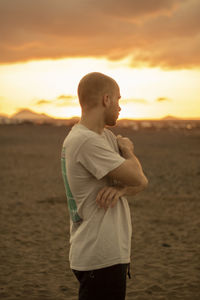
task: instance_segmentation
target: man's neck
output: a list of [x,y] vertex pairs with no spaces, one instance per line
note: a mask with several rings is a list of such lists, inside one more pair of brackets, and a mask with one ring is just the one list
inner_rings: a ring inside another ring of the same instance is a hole
[[79,123],[88,128],[88,129],[93,131],[99,134],[102,134],[103,131],[105,126],[104,122],[101,121],[103,120],[97,117],[99,116],[95,116],[95,114],[91,115],[93,114],[88,115],[84,114],[86,115],[83,114]]

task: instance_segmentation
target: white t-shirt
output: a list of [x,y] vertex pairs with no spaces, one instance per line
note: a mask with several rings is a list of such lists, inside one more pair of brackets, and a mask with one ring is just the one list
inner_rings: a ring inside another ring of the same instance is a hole
[[71,219],[70,234],[70,251],[69,255],[70,265],[72,269],[83,271],[98,269],[122,263],[130,263],[130,257],[131,241],[132,229],[129,205],[125,197],[121,197],[113,208],[108,208],[107,212],[103,208],[99,208],[96,202],[96,197],[99,191],[105,186],[115,184],[106,177],[107,173],[116,168],[124,162],[124,158],[120,156],[118,147],[115,135],[109,129],[104,129],[103,134],[98,134],[90,130],[81,124],[76,124],[65,139],[63,145],[62,157],[65,171],[65,187],[67,183],[71,193],[68,197],[68,201],[72,195],[75,207],[71,207],[75,217]]

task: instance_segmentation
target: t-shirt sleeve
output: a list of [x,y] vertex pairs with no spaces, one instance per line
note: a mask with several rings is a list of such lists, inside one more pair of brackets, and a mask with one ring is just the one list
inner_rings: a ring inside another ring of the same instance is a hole
[[103,141],[97,138],[91,138],[84,142],[84,143],[80,148],[77,155],[77,162],[81,163],[92,175],[98,179],[102,179],[105,175],[119,166],[126,160],[118,154],[120,153],[118,153],[112,149],[106,141]]

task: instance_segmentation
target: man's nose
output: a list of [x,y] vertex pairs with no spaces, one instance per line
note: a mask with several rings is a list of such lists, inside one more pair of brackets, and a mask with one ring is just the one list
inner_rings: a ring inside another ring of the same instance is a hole
[[121,111],[121,107],[119,105],[119,111]]

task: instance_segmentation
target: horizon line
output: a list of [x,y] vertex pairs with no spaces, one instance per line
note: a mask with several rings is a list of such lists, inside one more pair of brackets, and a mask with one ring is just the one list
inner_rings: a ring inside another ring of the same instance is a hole
[[[200,120],[200,116],[198,117],[192,117],[190,116],[186,117],[182,117],[168,114],[160,117],[132,117],[134,118],[126,117],[119,117],[117,121],[123,120],[138,121],[147,120],[151,121],[155,120],[163,120],[161,121],[168,120],[170,121],[175,120],[196,120]],[[16,111],[16,112],[11,114],[7,114],[2,112],[0,112],[0,117],[3,116],[3,117],[12,118],[16,114],[25,111],[27,111],[34,114],[41,115],[41,116],[44,115],[52,119],[57,120],[69,120],[79,118],[80,120],[81,116],[76,115],[69,117],[61,117],[53,116],[43,112],[40,113],[26,107],[25,107],[17,110]]]

